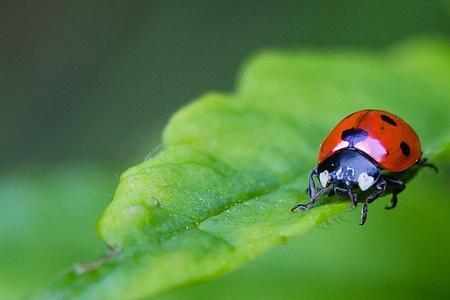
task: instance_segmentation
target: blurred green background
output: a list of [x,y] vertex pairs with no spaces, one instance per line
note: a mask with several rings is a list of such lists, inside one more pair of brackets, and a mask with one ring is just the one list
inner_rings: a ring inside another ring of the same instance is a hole
[[[377,50],[413,36],[433,36],[450,37],[450,4],[446,1],[383,1],[176,1],[78,1],[74,2],[42,1],[38,2],[2,1],[0,12],[0,229],[0,299],[20,299],[51,279],[56,274],[78,262],[84,262],[103,254],[105,249],[95,235],[95,223],[113,193],[119,174],[128,167],[139,162],[159,144],[161,131],[170,116],[178,107],[209,90],[231,91],[242,61],[260,48],[314,48],[325,50],[339,47]],[[411,202],[392,212],[383,213],[383,201],[374,204],[369,222],[363,229],[356,225],[357,212],[348,213],[306,235],[274,250],[240,270],[208,283],[172,292],[160,299],[232,299],[253,299],[406,298],[447,298],[450,294],[450,282],[448,250],[450,246],[449,226],[447,220],[450,209],[444,179],[424,171],[403,197],[420,193],[424,202]],[[434,195],[426,194],[419,186],[433,184]],[[442,201],[431,205],[425,201],[430,198],[438,199],[440,194]]]

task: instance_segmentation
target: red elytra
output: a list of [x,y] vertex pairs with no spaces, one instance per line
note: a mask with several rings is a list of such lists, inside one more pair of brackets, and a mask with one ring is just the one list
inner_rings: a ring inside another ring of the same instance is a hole
[[322,143],[320,149],[318,157],[318,163],[323,161],[338,150],[353,147],[363,152],[373,159],[383,169],[393,172],[399,172],[408,168],[417,162],[421,158],[422,154],[419,138],[413,129],[405,121],[391,113],[380,110],[361,110],[350,115],[343,119],[329,134]]

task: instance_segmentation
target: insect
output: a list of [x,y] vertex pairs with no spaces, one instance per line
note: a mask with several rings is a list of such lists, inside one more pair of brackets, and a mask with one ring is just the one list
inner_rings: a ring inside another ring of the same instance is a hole
[[[405,185],[417,172],[422,167],[429,167],[438,172],[437,167],[427,162],[427,158],[422,158],[422,152],[419,139],[414,130],[403,120],[391,113],[380,110],[362,110],[351,114],[338,123],[321,144],[318,156],[318,165],[310,171],[308,189],[310,202],[305,204],[298,204],[292,207],[291,212],[305,211],[311,208],[316,202],[320,195],[325,194],[329,196],[337,195],[351,200],[351,206],[356,207],[358,203],[362,203],[360,225],[365,224],[368,214],[368,205],[382,195],[392,194],[390,205],[385,209],[391,209],[397,206],[397,196],[405,189]],[[321,187],[316,188],[315,177],[317,177]]]

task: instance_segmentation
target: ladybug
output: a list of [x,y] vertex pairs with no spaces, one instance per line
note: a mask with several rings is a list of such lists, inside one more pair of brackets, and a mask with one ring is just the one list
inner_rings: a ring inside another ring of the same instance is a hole
[[[406,188],[405,183],[411,179],[421,167],[430,167],[437,172],[438,170],[433,164],[427,163],[427,159],[422,157],[422,152],[419,138],[415,132],[405,121],[393,114],[382,110],[362,110],[351,114],[343,119],[329,134],[321,144],[318,156],[317,167],[313,168],[309,174],[309,181],[308,190],[310,202],[306,204],[298,204],[291,208],[291,212],[305,211],[311,208],[321,194],[335,195],[351,199],[351,206],[356,207],[358,203],[362,203],[361,219],[360,226],[366,222],[368,211],[368,204],[383,195],[392,194],[391,203],[386,209],[391,209],[397,206],[397,196]],[[322,188],[316,188],[315,177],[317,177]]]

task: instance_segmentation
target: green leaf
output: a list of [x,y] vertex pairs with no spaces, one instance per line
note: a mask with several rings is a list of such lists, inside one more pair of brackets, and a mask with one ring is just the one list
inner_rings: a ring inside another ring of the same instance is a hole
[[164,132],[162,152],[125,172],[122,176],[113,200],[98,223],[98,234],[113,249],[110,255],[96,263],[77,268],[35,297],[46,299],[140,299],[180,286],[209,279],[237,268],[274,246],[301,234],[330,217],[347,209],[349,203],[330,199],[304,214],[292,214],[289,207],[308,198],[305,193],[308,171],[314,166],[318,145],[331,127],[345,115],[362,108],[381,108],[400,115],[414,127],[422,139],[425,154],[433,159],[448,176],[449,165],[450,119],[450,46],[446,41],[409,41],[383,53],[366,53],[353,51],[305,52],[265,51],[255,56],[244,68],[237,91],[229,95],[210,93],[175,113]]

